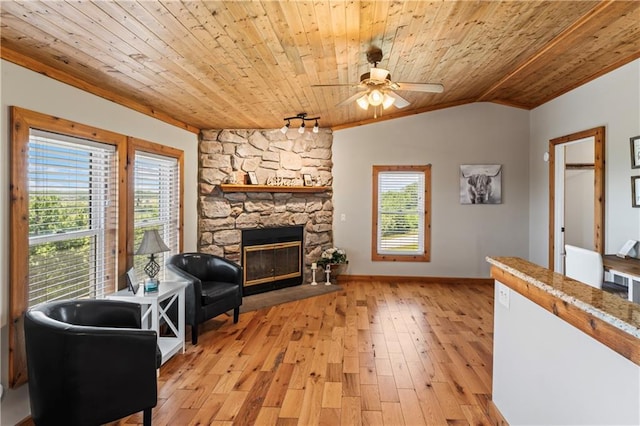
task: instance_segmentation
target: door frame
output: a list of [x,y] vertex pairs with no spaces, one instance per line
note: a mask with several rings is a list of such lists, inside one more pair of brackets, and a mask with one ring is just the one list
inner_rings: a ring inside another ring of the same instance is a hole
[[594,137],[594,243],[595,251],[604,254],[604,226],[605,204],[605,188],[604,184],[605,176],[604,172],[605,158],[605,127],[602,126],[549,140],[549,236],[548,243],[549,247],[548,268],[554,271],[555,267],[555,180],[556,176],[555,163],[555,150],[556,146],[583,139]]

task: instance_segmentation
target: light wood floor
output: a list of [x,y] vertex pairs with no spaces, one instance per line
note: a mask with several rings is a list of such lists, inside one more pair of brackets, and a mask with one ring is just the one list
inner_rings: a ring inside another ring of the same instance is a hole
[[[363,282],[347,282],[342,291],[242,314],[238,325],[224,315],[205,324],[197,346],[187,344],[186,354],[177,354],[160,369],[158,405],[153,412],[153,425],[390,425],[489,424],[486,409],[491,389],[493,310],[493,287],[485,284],[439,284]],[[134,415],[115,424],[124,425],[142,423],[141,415]]]

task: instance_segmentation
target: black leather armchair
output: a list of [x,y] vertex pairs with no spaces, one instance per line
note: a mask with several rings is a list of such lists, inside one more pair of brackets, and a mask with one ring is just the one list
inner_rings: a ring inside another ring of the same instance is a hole
[[192,343],[197,345],[198,331],[198,324],[233,309],[234,313],[233,322],[238,323],[239,309],[242,303],[243,279],[243,270],[241,266],[231,261],[215,255],[204,253],[183,253],[172,256],[167,262],[167,267],[176,274],[189,282],[185,290],[185,322],[192,326]]
[[157,354],[157,336],[154,330],[141,330],[141,310],[139,304],[108,300],[92,299],[46,303],[30,309],[25,315],[25,335],[29,392],[32,418],[36,425],[98,425],[113,421],[143,410],[144,425],[151,425],[152,408],[157,404],[157,369],[159,365]]

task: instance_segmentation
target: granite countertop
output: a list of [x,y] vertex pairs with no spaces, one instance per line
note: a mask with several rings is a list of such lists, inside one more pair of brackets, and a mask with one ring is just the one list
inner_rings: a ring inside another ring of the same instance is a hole
[[576,307],[640,340],[640,305],[562,275],[520,258],[514,257],[487,257],[486,260],[491,264],[567,303]]

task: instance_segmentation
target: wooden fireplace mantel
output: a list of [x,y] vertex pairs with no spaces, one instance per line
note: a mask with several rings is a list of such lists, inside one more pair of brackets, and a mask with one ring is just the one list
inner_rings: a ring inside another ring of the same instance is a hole
[[284,192],[297,193],[318,193],[331,190],[331,187],[325,186],[285,186],[263,185],[232,184],[220,184],[220,189],[224,192],[270,192],[274,193],[278,192],[280,193]]

